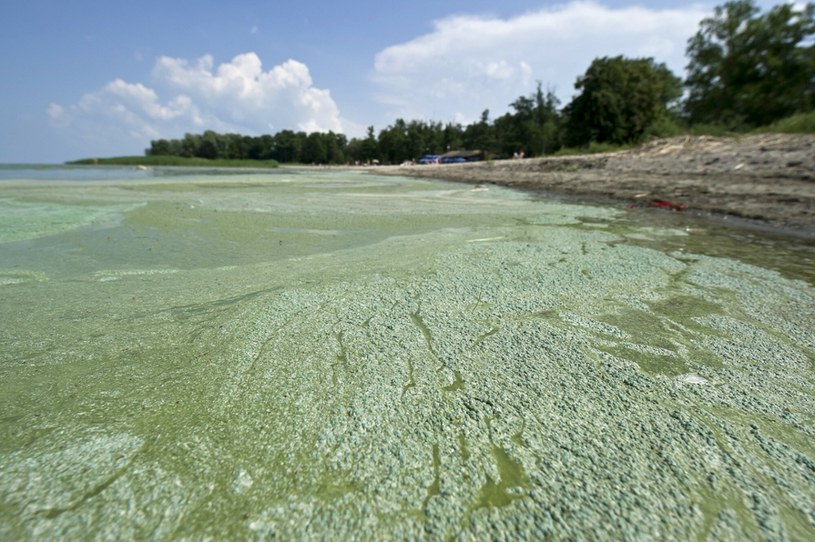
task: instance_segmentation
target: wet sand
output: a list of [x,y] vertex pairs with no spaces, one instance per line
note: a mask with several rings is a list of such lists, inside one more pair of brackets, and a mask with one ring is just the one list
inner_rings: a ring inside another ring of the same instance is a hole
[[614,153],[428,166],[376,168],[377,173],[432,178],[480,184],[496,184],[549,195],[567,195],[591,201],[610,198],[628,205],[651,206],[657,201],[681,207],[684,212],[739,218],[808,237],[815,237],[815,135],[764,134],[733,138],[687,136],[658,140],[635,149]]

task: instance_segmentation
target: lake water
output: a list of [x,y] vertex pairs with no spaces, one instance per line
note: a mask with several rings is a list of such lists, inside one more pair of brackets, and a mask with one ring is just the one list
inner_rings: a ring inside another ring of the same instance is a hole
[[643,539],[812,539],[815,532],[815,247],[807,242],[663,212],[542,200],[510,190],[330,170],[220,171],[0,167],[0,539],[270,539],[628,538]]

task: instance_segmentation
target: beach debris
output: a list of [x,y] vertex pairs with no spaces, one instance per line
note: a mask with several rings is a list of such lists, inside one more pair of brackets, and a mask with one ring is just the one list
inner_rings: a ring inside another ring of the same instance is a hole
[[[684,203],[677,203],[672,201],[660,199],[652,199],[647,204],[643,204],[650,207],[654,207],[668,209],[672,211],[683,211],[686,207]],[[633,209],[644,205],[637,202],[633,202],[628,205],[628,209]]]
[[685,209],[685,203],[676,203],[671,201],[658,199],[655,199],[648,202],[651,207],[665,208],[674,211],[681,211]]
[[701,385],[702,384],[709,384],[708,380],[694,373],[688,373],[679,378],[679,382],[685,384]]

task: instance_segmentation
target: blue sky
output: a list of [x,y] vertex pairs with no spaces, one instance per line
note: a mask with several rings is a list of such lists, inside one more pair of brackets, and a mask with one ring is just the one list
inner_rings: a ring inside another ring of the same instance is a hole
[[[509,102],[534,90],[537,80],[554,89],[565,105],[572,96],[575,78],[584,72],[593,58],[609,55],[651,56],[683,75],[685,42],[718,2],[598,0],[592,1],[469,0],[390,2],[375,0],[337,2],[304,0],[293,1],[128,0],[30,0],[7,3],[2,10],[0,110],[0,162],[58,162],[81,157],[141,154],[151,139],[179,137],[209,129],[250,134],[274,133],[283,129],[340,131],[352,137],[362,135],[369,124],[381,130],[397,118],[473,122],[488,108],[493,119],[507,111]],[[757,2],[765,8],[777,2]]]

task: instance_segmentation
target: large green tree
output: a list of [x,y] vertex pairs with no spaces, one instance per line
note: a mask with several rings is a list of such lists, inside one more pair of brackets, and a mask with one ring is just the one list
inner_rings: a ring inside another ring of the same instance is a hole
[[620,144],[636,140],[655,122],[668,115],[670,104],[681,96],[681,82],[665,65],[648,58],[629,59],[622,56],[598,58],[594,60],[583,76],[579,77],[574,87],[580,92],[566,107],[567,123],[567,143],[576,146],[585,145],[592,141]]
[[688,65],[686,110],[691,122],[722,123],[734,127],[763,125],[797,112],[811,111],[815,104],[815,4],[780,4],[762,16],[752,0],[735,0],[715,8],[714,15],[703,20],[697,33],[689,40],[687,48]]
[[339,134],[329,131],[324,137],[326,148],[326,158],[328,163],[335,164],[342,164],[346,163],[346,150],[348,143],[347,137],[343,134]]
[[495,156],[506,157],[522,151],[525,156],[538,156],[559,149],[561,145],[559,101],[551,88],[543,92],[542,85],[539,81],[535,91],[527,96],[521,96],[508,105],[515,110],[497,118],[492,126],[488,126],[486,117],[482,113],[482,121],[473,128],[468,127],[467,132],[478,130],[482,138],[489,143],[480,147]]
[[463,141],[465,148],[475,150],[479,150],[490,153],[495,146],[494,136],[494,132],[489,120],[489,110],[485,109],[482,113],[479,121],[468,125],[464,130]]
[[407,126],[404,120],[399,117],[394,124],[381,131],[378,138],[378,145],[380,156],[384,162],[392,164],[399,164],[409,158],[407,143]]
[[276,160],[282,163],[295,163],[300,161],[300,154],[304,142],[303,133],[296,133],[291,130],[282,130],[275,135],[271,157]]
[[316,164],[323,164],[327,163],[327,150],[323,134],[319,132],[312,132],[304,139],[301,151],[300,159],[303,163]]

